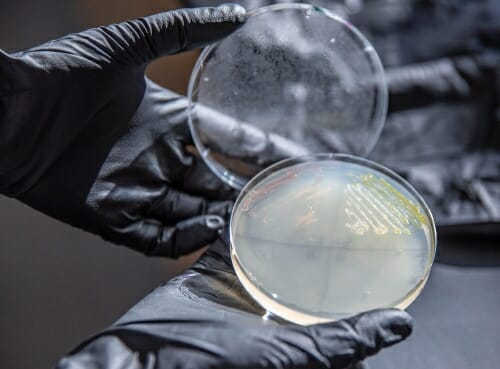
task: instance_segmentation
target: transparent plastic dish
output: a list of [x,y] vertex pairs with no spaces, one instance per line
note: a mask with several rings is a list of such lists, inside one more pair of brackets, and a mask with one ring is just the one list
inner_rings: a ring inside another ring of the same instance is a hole
[[341,153],[366,156],[376,143],[385,121],[387,105],[387,87],[382,65],[373,47],[355,27],[329,10],[305,4],[279,4],[250,11],[246,24],[232,34],[203,51],[195,66],[188,88],[189,110],[188,119],[194,143],[206,163],[218,177],[235,188],[240,189],[257,173],[277,161],[291,157],[323,152]]
[[250,295],[271,314],[292,322],[305,325],[341,319],[370,309],[394,307],[404,309],[419,295],[428,278],[436,250],[436,231],[431,213],[423,200],[412,186],[395,173],[380,165],[362,158],[339,154],[319,154],[284,160],[269,167],[258,174],[244,187],[235,203],[230,224],[231,257],[237,276]]

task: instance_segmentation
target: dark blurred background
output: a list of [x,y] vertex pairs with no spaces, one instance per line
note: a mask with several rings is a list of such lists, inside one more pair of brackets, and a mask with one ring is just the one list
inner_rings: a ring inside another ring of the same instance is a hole
[[[0,196],[0,368],[28,369],[53,367],[59,358],[88,336],[107,326],[152,289],[186,267],[191,260],[170,261],[147,258],[51,219],[15,201]],[[71,32],[180,7],[180,2],[171,0],[144,0],[138,1],[58,0],[7,0],[0,2],[0,48],[10,52],[24,49]],[[151,78],[177,92],[184,93],[191,70],[197,55],[196,51],[163,59],[150,66],[148,73]]]

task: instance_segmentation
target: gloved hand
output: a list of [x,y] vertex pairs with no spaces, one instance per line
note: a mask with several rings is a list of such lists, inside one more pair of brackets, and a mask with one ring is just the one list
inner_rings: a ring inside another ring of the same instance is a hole
[[232,203],[223,200],[232,196],[232,192],[220,183],[186,147],[191,143],[186,123],[186,99],[156,85],[143,76],[148,63],[157,57],[199,47],[218,40],[238,28],[245,20],[245,9],[234,4],[217,7],[174,11],[73,34],[20,53],[10,55],[0,51],[0,192],[18,199],[48,215],[117,243],[126,245],[147,254],[174,257],[188,253],[214,240]]
[[160,369],[179,368],[254,368],[346,368],[376,353],[383,348],[400,342],[410,334],[412,327],[410,315],[394,309],[370,311],[345,320],[305,327],[262,319],[264,311],[255,304],[243,289],[232,269],[228,248],[224,241],[217,241],[192,268],[154,291],[109,328],[82,344],[68,356],[59,362],[58,369],[92,368],[155,368]]

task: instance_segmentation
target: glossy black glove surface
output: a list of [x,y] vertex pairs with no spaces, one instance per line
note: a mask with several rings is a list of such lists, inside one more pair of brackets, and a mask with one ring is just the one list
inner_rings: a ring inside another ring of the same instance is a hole
[[225,5],[217,8],[202,8],[169,12],[119,24],[89,30],[53,41],[21,53],[10,55],[0,52],[0,192],[19,199],[30,206],[62,221],[151,255],[176,256],[187,253],[214,240],[231,203],[223,201],[230,194],[185,147],[191,143],[186,124],[186,100],[154,84],[143,75],[148,62],[162,55],[172,54],[214,42],[234,31],[245,21],[245,10],[239,6]]
[[58,368],[62,369],[85,368],[159,368],[322,368],[345,368],[379,351],[406,338],[411,332],[411,319],[405,312],[390,309],[371,311],[339,322],[304,327],[286,323],[280,324],[262,318],[264,311],[258,307],[244,291],[232,269],[228,249],[223,242],[217,241],[194,266],[181,275],[155,290],[112,326],[97,336],[89,340],[60,362]]

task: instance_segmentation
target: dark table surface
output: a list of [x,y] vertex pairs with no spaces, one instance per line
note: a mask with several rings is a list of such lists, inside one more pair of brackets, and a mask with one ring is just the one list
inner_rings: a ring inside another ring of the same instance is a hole
[[457,227],[453,230],[447,229],[440,232],[442,236],[438,245],[439,252],[430,277],[421,295],[408,309],[414,319],[414,331],[408,340],[384,351],[366,362],[368,369],[449,369],[496,368],[500,367],[500,235],[498,225],[478,227]]

